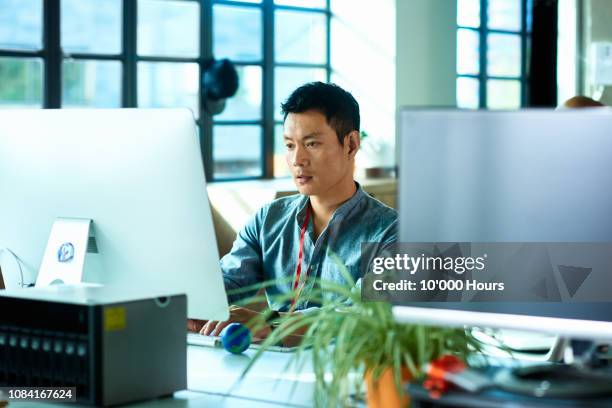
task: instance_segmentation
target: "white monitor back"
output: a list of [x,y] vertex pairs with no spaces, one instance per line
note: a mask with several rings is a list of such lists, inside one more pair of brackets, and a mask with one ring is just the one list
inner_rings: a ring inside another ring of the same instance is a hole
[[612,242],[612,113],[612,109],[597,108],[559,111],[548,110],[494,111],[424,110],[403,110],[401,114],[400,163],[400,240],[404,242]]
[[23,275],[24,284],[35,281],[52,225],[57,217],[92,219],[98,254],[87,254],[83,281],[143,288],[155,295],[180,292],[188,294],[188,315],[194,318],[224,320],[228,315],[228,306],[221,273],[198,136],[193,115],[188,109],[149,109],[67,110],[0,110],[0,248],[7,248],[19,258],[22,271],[15,272],[17,265],[9,251],[4,251],[0,261],[7,276]]
[[[559,242],[612,243],[612,109],[598,108],[559,111],[547,110],[526,110],[510,112],[405,109],[400,112],[399,213],[401,242]],[[396,306],[393,312],[399,320],[422,321],[438,324],[478,325],[544,331],[555,334],[612,339],[612,306],[610,302],[571,303],[567,302],[423,302],[412,306]],[[608,278],[599,287],[608,292]]]

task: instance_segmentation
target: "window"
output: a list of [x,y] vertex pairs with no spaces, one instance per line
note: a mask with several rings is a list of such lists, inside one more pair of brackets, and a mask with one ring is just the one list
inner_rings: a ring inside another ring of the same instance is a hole
[[61,107],[97,107],[114,108],[121,107],[121,85],[122,69],[120,56],[122,48],[121,40],[122,28],[122,7],[121,0],[60,0],[60,46],[62,51],[61,80]]
[[[329,41],[329,0],[0,0],[0,108],[36,107],[43,108],[184,107],[192,109],[196,117],[202,144],[202,153],[208,180],[224,180],[280,176],[287,175],[279,105],[295,87],[312,80],[328,81],[330,74]],[[229,58],[237,67],[240,83],[236,96],[227,101],[224,112],[213,117],[201,113],[202,90],[200,78],[204,64],[212,57]]]
[[[296,88],[302,84],[313,81],[326,81],[329,76],[329,69],[322,61],[328,62],[327,43],[321,29],[323,15],[314,15],[309,18],[307,13],[283,11],[279,9],[276,15],[275,50],[279,58],[279,62],[275,64],[274,73],[274,121],[275,125],[274,152],[274,176],[279,177],[289,175],[289,171],[284,159],[285,143],[283,137],[282,117],[280,107],[283,100]],[[294,40],[299,42],[300,46],[292,49],[291,44]],[[297,23],[303,18],[308,19],[299,24]]]
[[0,108],[34,108],[43,106],[43,68],[42,49],[43,11],[42,0],[0,0]]
[[457,105],[461,108],[515,109],[524,106],[527,96],[528,67],[526,63],[530,36],[532,0],[458,0],[457,31]]

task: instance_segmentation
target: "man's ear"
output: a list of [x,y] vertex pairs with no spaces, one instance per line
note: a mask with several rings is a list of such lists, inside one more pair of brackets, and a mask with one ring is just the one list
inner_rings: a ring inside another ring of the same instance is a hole
[[358,151],[360,146],[360,135],[358,131],[354,130],[353,130],[345,136],[345,145],[348,146],[348,151],[349,157],[354,158],[354,157]]

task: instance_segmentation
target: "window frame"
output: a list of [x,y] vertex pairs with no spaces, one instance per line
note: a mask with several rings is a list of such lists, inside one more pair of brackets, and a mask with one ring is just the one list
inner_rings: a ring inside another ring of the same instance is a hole
[[[531,0],[519,0],[521,4],[521,27],[519,31],[488,28],[488,5],[490,0],[480,0],[480,22],[479,27],[460,26],[457,21],[456,33],[460,30],[467,30],[478,33],[479,43],[479,74],[461,74],[456,70],[456,79],[462,78],[477,79],[479,84],[478,109],[488,109],[487,80],[510,80],[519,81],[520,85],[520,107],[524,107],[528,105],[529,87],[529,79],[527,55],[528,45],[531,35],[531,33],[527,26],[528,7],[531,7]],[[487,56],[488,48],[487,39],[489,34],[508,34],[520,37],[520,76],[499,76],[487,74]],[[457,53],[461,52],[457,46]]]
[[[201,152],[207,181],[229,181],[255,179],[268,179],[274,177],[273,159],[275,125],[282,123],[275,119],[274,82],[275,67],[316,68],[325,69],[326,79],[329,83],[331,75],[330,38],[331,16],[330,0],[326,0],[324,8],[310,8],[275,4],[273,0],[263,0],[259,3],[224,0],[173,0],[199,3],[200,8],[199,31],[200,43],[199,56],[194,58],[155,56],[142,56],[137,54],[138,9],[138,0],[122,0],[121,39],[122,48],[120,54],[72,53],[63,53],[61,46],[61,0],[41,0],[43,9],[42,32],[43,36],[42,49],[33,51],[0,49],[0,57],[33,58],[40,58],[43,65],[42,109],[56,109],[62,107],[62,66],[65,59],[103,61],[119,61],[121,65],[121,108],[138,108],[138,62],[186,62],[199,64],[199,78],[205,63],[213,57],[213,5],[225,5],[239,7],[249,7],[261,9],[262,23],[262,61],[232,61],[238,66],[260,66],[262,70],[262,95],[261,118],[257,120],[217,120],[207,114],[201,114],[196,122],[199,130],[201,145]],[[275,10],[284,10],[324,14],[326,23],[326,58],[324,64],[294,63],[277,63],[274,56]],[[261,139],[259,145],[253,147],[261,149],[261,176],[255,176],[215,178],[214,171],[213,142],[213,129],[214,125],[258,125],[261,129]],[[202,86],[200,82],[198,92],[199,103],[202,101]]]

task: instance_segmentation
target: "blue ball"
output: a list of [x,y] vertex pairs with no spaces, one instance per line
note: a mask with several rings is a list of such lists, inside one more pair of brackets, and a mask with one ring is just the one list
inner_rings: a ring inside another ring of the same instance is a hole
[[251,332],[247,327],[240,323],[232,323],[225,328],[222,333],[221,340],[224,348],[229,352],[235,354],[239,354],[246,350],[251,345]]

